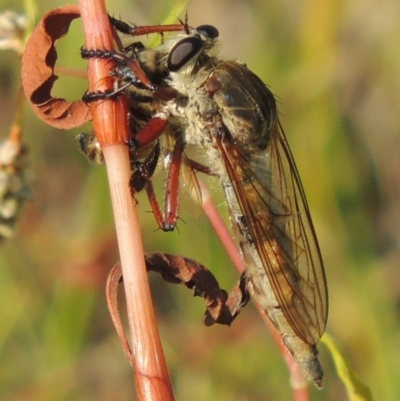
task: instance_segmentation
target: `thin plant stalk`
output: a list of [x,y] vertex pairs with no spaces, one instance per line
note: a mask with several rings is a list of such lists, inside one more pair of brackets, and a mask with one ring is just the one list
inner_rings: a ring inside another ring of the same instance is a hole
[[[130,176],[129,156],[126,141],[129,135],[128,114],[126,99],[120,97],[95,103],[91,107],[94,130],[103,150],[108,174],[120,256],[123,273],[129,325],[131,337],[132,359],[137,395],[137,399],[141,401],[173,401],[174,397],[157,326],[144,259],[140,227],[136,207],[132,199],[128,183]],[[85,31],[86,47],[113,50],[113,42],[104,0],[80,0],[79,4]],[[109,76],[110,62],[94,59],[88,62],[89,91],[109,90],[113,88],[113,79]]]

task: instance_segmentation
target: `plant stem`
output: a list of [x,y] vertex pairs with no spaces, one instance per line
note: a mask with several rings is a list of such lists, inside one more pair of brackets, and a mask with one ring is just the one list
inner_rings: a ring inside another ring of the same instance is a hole
[[[94,131],[102,147],[106,163],[114,215],[121,262],[123,272],[129,324],[132,346],[132,357],[137,395],[139,401],[173,401],[174,398],[156,322],[144,259],[142,239],[137,213],[129,188],[130,168],[128,150],[126,143],[129,133],[127,104],[124,96],[91,104]],[[85,42],[87,48],[113,50],[113,41],[105,5],[103,0],[80,0],[79,4],[85,30]],[[113,79],[109,76],[110,63],[104,60],[92,59],[88,63],[89,91],[109,90],[113,88]]]

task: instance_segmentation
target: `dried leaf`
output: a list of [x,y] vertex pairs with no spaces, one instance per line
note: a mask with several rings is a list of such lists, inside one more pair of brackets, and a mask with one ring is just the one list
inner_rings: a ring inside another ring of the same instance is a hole
[[[240,311],[242,307],[246,305],[249,300],[249,294],[247,290],[245,275],[242,275],[236,286],[229,295],[223,290],[219,286],[218,282],[210,271],[202,265],[192,259],[176,255],[165,254],[160,252],[146,253],[145,258],[147,270],[160,273],[164,280],[171,283],[184,284],[190,289],[194,289],[194,296],[200,296],[204,298],[207,309],[203,319],[204,323],[209,326],[215,323],[230,325]],[[106,288],[107,300],[111,316],[125,352],[131,364],[133,363],[132,355],[130,347],[124,333],[118,309],[117,298],[117,293],[118,283],[122,281],[122,272],[120,262],[114,266],[109,275]]]
[[80,17],[79,7],[75,5],[70,5],[49,11],[34,30],[27,44],[22,60],[22,82],[25,94],[33,109],[40,118],[51,126],[62,129],[69,129],[77,127],[91,120],[89,109],[85,103],[81,100],[72,102],[68,102],[64,99],[60,98],[52,98],[51,91],[54,83],[58,78],[54,73],[54,68],[57,58],[57,53],[55,47],[56,41],[62,37],[67,33],[72,20]]
[[122,278],[122,273],[121,264],[117,263],[111,270],[108,276],[106,287],[106,295],[109,311],[116,330],[121,342],[124,351],[132,367],[134,367],[134,360],[130,346],[125,336],[122,325],[118,309],[117,294],[118,285]]
[[235,287],[229,295],[219,285],[212,273],[204,266],[192,259],[176,255],[165,254],[160,252],[145,254],[146,265],[148,270],[159,272],[167,282],[176,283],[183,283],[190,289],[194,289],[194,295],[204,297],[207,309],[203,320],[207,327],[215,323],[230,325],[240,311],[241,307],[247,304],[249,297],[246,287],[245,280],[243,274]]

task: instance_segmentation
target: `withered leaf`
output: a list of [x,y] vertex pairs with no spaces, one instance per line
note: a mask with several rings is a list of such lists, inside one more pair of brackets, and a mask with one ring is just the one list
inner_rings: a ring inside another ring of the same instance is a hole
[[[164,280],[171,283],[182,284],[193,290],[195,296],[200,296],[204,298],[207,309],[203,318],[205,325],[209,326],[215,323],[230,325],[242,308],[246,305],[249,300],[249,294],[247,290],[245,275],[243,273],[233,290],[228,295],[226,291],[220,288],[218,282],[210,271],[204,266],[192,259],[176,255],[167,254],[159,252],[145,254],[146,267],[148,271],[152,271],[160,273]],[[122,281],[122,271],[120,262],[113,267],[108,277],[106,291],[108,304],[111,316],[125,352],[132,365],[132,357],[129,344],[124,334],[118,310],[117,297],[117,293],[118,283]]]
[[159,252],[153,253],[146,253],[145,258],[147,270],[160,273],[164,280],[168,282],[183,284],[194,291],[194,295],[204,298],[207,309],[203,319],[204,323],[208,326],[216,323],[230,325],[240,311],[241,308],[248,302],[249,298],[245,283],[245,278],[242,276],[239,281],[229,295],[225,290],[221,289],[214,275],[203,265],[192,259],[176,255],[167,254]]
[[76,5],[68,5],[51,11],[46,14],[34,30],[27,44],[22,60],[22,83],[24,90],[26,96],[36,114],[45,122],[54,127],[62,129],[69,129],[77,127],[91,120],[91,116],[87,105],[81,100],[68,103],[65,99],[52,97],[51,92],[54,83],[58,78],[54,73],[54,68],[57,58],[57,54],[55,46],[57,40],[66,35],[73,20],[80,17],[79,7]]

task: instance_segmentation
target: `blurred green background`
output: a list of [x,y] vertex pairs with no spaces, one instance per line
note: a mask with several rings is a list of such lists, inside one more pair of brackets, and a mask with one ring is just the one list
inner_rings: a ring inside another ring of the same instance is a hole
[[[378,400],[400,400],[400,344],[400,271],[398,266],[400,233],[400,107],[400,2],[396,0],[370,1],[366,0],[283,0],[279,1],[247,0],[192,0],[189,5],[173,1],[115,0],[108,4],[110,13],[126,21],[141,24],[172,22],[187,9],[190,25],[213,24],[219,28],[221,40],[221,58],[241,59],[267,83],[280,100],[281,118],[303,182],[324,257],[330,295],[328,330],[343,346],[360,378],[369,385]],[[106,275],[111,266],[118,260],[105,169],[91,165],[78,153],[75,135],[90,130],[90,126],[71,132],[61,132],[46,126],[26,106],[24,124],[25,142],[29,145],[31,180],[34,196],[24,209],[15,237],[1,244],[0,257],[0,399],[12,401],[97,400],[135,400],[131,371],[109,319],[104,293]],[[230,400],[234,401],[292,400],[287,369],[270,335],[252,305],[245,309],[230,328],[201,326],[203,303],[184,288],[165,283],[155,274],[150,275],[161,335],[177,400]],[[170,233],[158,232],[145,195],[141,194],[138,199],[146,252],[157,250],[185,255],[200,261],[212,270],[223,287],[228,289],[236,282],[237,275],[202,211],[196,214],[189,199],[182,199],[180,230]],[[3,51],[0,60],[0,112],[1,138],[6,137],[12,123],[20,81],[20,60],[10,51]],[[311,389],[311,400],[346,400],[345,390],[336,373],[330,355],[321,343],[320,357],[325,370],[325,388],[321,391]],[[86,69],[78,51],[83,43],[81,23],[78,19],[73,23],[70,35],[58,43],[60,65]],[[61,77],[54,92],[70,100],[81,97],[87,86],[83,80]],[[224,201],[217,181],[208,180],[222,215],[226,217]],[[50,9],[67,3],[60,1],[40,0],[39,16]],[[1,2],[1,10],[23,6],[10,0]],[[159,192],[164,186],[163,174],[154,183]]]

